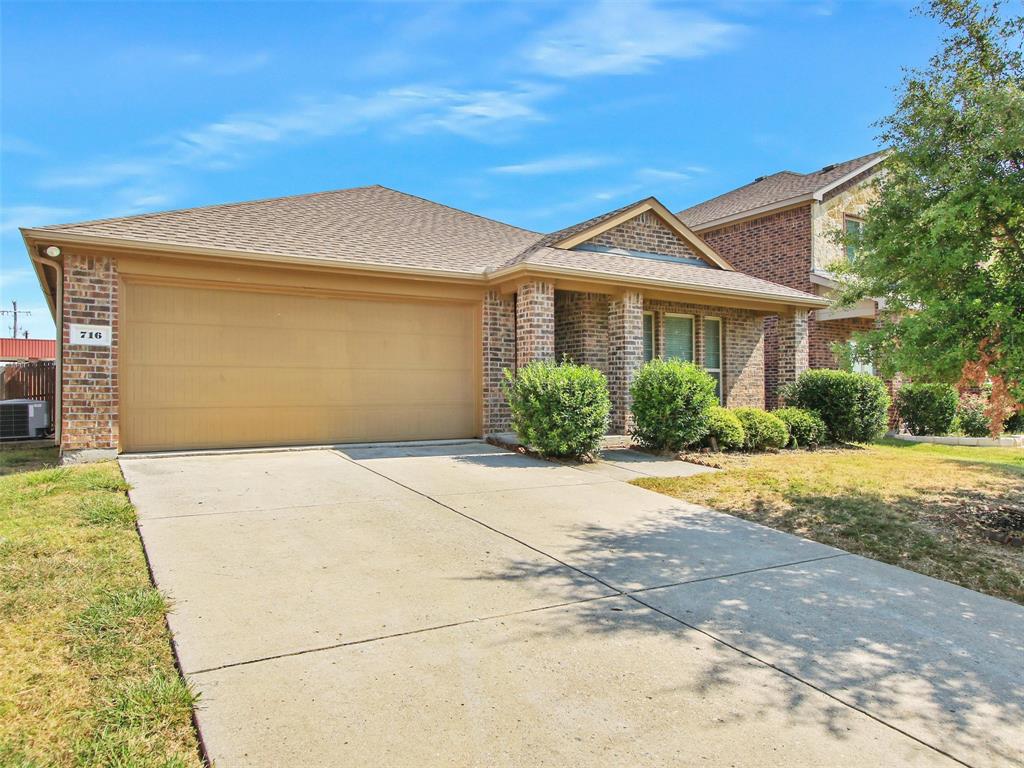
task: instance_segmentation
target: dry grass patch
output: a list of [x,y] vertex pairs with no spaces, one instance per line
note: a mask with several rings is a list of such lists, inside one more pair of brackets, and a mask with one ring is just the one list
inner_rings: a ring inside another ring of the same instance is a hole
[[[151,585],[125,484],[115,462],[77,467],[56,467],[14,474],[8,464],[0,486],[0,766],[132,766],[195,767],[201,765],[191,718],[193,695],[177,673],[164,620],[165,600]],[[20,466],[36,466],[49,460],[46,455],[19,462]]]
[[1024,524],[1024,451],[908,443],[889,440],[867,446],[769,454],[724,454],[716,456],[725,471],[686,478],[653,478],[633,481],[638,485],[853,552],[1024,604],[1024,548],[996,542],[994,538],[1013,541]]

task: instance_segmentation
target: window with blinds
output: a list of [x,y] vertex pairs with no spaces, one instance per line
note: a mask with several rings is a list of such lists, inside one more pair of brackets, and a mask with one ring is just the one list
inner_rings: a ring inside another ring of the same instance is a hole
[[654,320],[653,313],[645,312],[643,316],[643,353],[645,362],[651,361],[654,357]]
[[706,317],[703,321],[704,347],[704,369],[716,380],[716,394],[720,402],[723,402],[722,383],[722,321],[718,318]]
[[678,359],[690,362],[694,362],[694,320],[693,316],[688,316],[665,314],[664,321],[665,353],[666,359]]

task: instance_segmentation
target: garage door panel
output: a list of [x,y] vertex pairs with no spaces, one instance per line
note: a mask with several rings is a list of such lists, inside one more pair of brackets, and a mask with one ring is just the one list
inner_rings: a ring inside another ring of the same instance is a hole
[[477,339],[478,311],[473,305],[292,295],[164,285],[127,284],[123,301],[121,344],[122,442],[124,450],[134,450],[467,437],[476,435],[478,406]]

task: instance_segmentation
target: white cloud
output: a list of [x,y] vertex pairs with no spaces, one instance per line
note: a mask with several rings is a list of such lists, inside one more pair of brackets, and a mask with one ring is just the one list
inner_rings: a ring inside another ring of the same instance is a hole
[[155,140],[158,150],[145,156],[112,159],[44,175],[38,184],[45,188],[102,187],[125,183],[140,183],[156,188],[156,180],[171,176],[176,169],[225,170],[245,161],[254,152],[265,146],[314,140],[376,128],[401,133],[449,132],[486,142],[501,137],[526,123],[546,119],[535,105],[555,91],[549,86],[524,85],[502,90],[463,91],[432,86],[412,86],[389,89],[367,96],[341,94],[303,101],[282,111],[237,113],[209,123]]
[[3,134],[0,138],[0,151],[9,154],[16,154],[34,156],[42,156],[46,154],[45,150],[34,143],[20,137],[9,134]]
[[604,0],[596,5],[579,5],[561,22],[543,31],[522,51],[530,67],[547,75],[564,78],[606,74],[634,74],[646,71],[665,60],[700,58],[733,45],[744,28],[718,20],[686,9],[661,7],[647,0],[629,3]]
[[519,175],[539,175],[571,172],[592,169],[608,165],[612,159],[602,156],[574,154],[555,156],[522,163],[498,166],[490,169],[492,173]]
[[15,231],[20,227],[31,227],[65,222],[79,214],[79,209],[37,205],[21,205],[17,206],[4,206],[2,214],[2,221],[0,221],[0,232],[7,233]]
[[152,46],[133,46],[115,53],[116,61],[125,65],[140,69],[192,70],[206,75],[229,76],[249,73],[265,67],[271,60],[269,53],[262,51],[248,51],[236,53],[224,51],[209,53],[200,50],[171,48]]
[[24,283],[35,280],[35,275],[32,270],[23,268],[15,269],[9,269],[5,268],[0,271],[0,290],[8,291],[15,284]]
[[636,175],[640,180],[655,182],[680,182],[687,181],[693,178],[692,173],[668,169],[644,168],[637,171]]

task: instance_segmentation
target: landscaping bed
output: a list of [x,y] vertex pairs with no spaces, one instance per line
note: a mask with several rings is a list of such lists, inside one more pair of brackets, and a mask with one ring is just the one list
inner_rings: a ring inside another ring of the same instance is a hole
[[1024,451],[1017,449],[964,447],[882,440],[868,445],[762,454],[735,453],[704,455],[727,471],[682,478],[652,478],[632,481],[637,485],[692,502],[995,596],[1024,604],[1024,547],[1014,545],[1024,533]]
[[176,670],[164,617],[167,602],[152,586],[124,481],[116,463],[38,469],[57,460],[53,448],[0,451],[0,660],[0,766],[201,766],[192,718],[193,696]]

